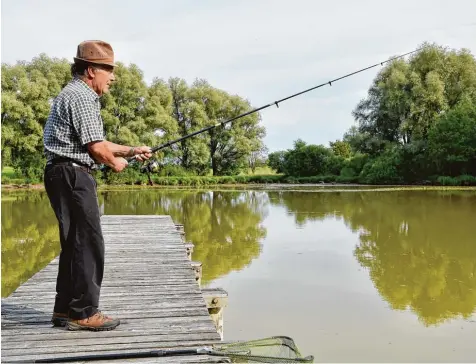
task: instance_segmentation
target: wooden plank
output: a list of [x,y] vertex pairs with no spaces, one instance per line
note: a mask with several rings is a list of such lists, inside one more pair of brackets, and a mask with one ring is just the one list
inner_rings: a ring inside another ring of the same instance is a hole
[[[111,301],[118,302],[135,302],[139,301],[143,303],[160,300],[166,302],[169,300],[178,300],[182,298],[197,298],[206,297],[200,291],[183,289],[184,290],[172,291],[166,291],[156,290],[152,292],[142,292],[138,295],[131,296],[129,295],[125,295],[121,292],[111,293],[110,295],[100,298],[102,303]],[[24,305],[26,306],[32,303],[39,304],[48,304],[50,305],[54,303],[54,296],[50,297],[39,297],[35,295],[24,295],[10,299],[8,305]]]
[[[187,316],[183,317],[171,317],[155,319],[147,318],[138,318],[129,322],[127,328],[127,332],[142,334],[141,328],[147,325],[151,327],[150,331],[153,331],[160,327],[164,329],[198,327],[209,327],[209,317],[203,316],[196,316],[190,317]],[[60,332],[63,336],[65,331],[64,328],[52,327],[50,323],[40,323],[36,325],[31,325],[20,328],[13,326],[11,326],[2,331],[2,335],[8,336],[17,335],[23,335],[24,338],[29,338],[33,335],[47,335]],[[121,336],[126,332],[123,325],[116,330],[104,332],[88,332],[87,334],[92,337],[96,334],[103,335],[111,335],[111,333],[120,333]],[[85,332],[79,331],[75,333],[85,334]],[[69,332],[69,335],[73,335],[74,332]]]
[[[11,330],[11,332],[4,339],[3,343],[12,343],[16,342],[23,343],[27,341],[39,341],[43,342],[51,340],[55,340],[55,342],[65,339],[65,330],[61,329],[57,330],[50,330],[57,333],[49,333],[43,330],[38,333],[31,332],[30,336],[26,337],[22,336],[23,330]],[[86,333],[82,331],[72,331],[67,333],[68,340],[81,338],[87,337],[88,340],[92,340],[115,337],[127,338],[137,336],[142,337],[141,331],[136,330],[141,327],[137,325],[137,329],[132,331],[125,331],[115,330],[103,332],[90,332]],[[193,322],[193,325],[174,327],[160,327],[148,331],[149,335],[164,335],[184,333],[206,333],[213,334],[216,332],[209,329],[208,320],[202,323],[198,322]]]
[[74,343],[66,332],[64,338],[55,340],[45,341],[27,341],[15,343],[15,348],[9,350],[9,355],[35,354],[36,352],[44,354],[93,352],[95,351],[112,350],[123,348],[127,349],[142,348],[167,347],[174,346],[179,342],[185,342],[189,345],[196,342],[202,342],[205,340],[214,340],[216,336],[216,332],[207,332],[193,333],[188,332],[176,334],[169,333],[158,335],[150,334],[146,336],[135,336],[123,337],[117,336],[113,337],[89,338],[85,335],[79,338],[75,336]]
[[53,347],[25,349],[13,349],[4,354],[2,349],[2,363],[7,360],[35,360],[43,358],[54,358],[77,355],[92,355],[103,354],[120,353],[141,352],[160,349],[165,350],[184,349],[206,347],[217,342],[213,339],[207,340],[203,338],[202,339],[173,341],[158,341],[153,343],[143,342],[145,343],[119,344],[110,343],[99,346],[92,346],[87,347],[77,346],[77,340],[71,341],[67,347]]
[[[202,355],[190,355],[184,356],[180,356],[152,357],[148,358],[111,360],[94,360],[94,362],[92,363],[105,364],[113,362],[128,363],[155,364],[165,364],[172,363],[170,364],[181,363],[231,363],[231,360],[228,358],[218,356]],[[17,361],[16,357],[8,358],[8,361],[4,361],[4,363],[20,363],[24,361]],[[91,364],[91,361],[73,361],[69,363],[80,364]],[[35,360],[34,356],[33,358],[28,360]],[[149,350],[141,350],[146,352]],[[68,357],[71,355],[66,355],[64,356]]]
[[[202,295],[198,289],[191,289],[187,286],[183,287],[179,286],[173,286],[175,287],[170,287],[166,290],[156,289],[149,291],[140,291],[133,295],[126,295],[122,292],[112,291],[107,295],[101,298],[101,302],[111,299],[122,300],[135,300],[143,298],[146,299],[154,299],[159,296],[165,299],[183,296],[187,296]],[[46,303],[54,303],[54,295],[42,295],[44,296],[33,295],[27,292],[25,292],[9,299],[9,304],[28,304],[29,302]]]
[[[50,319],[54,303],[58,261],[56,257],[51,263],[32,277],[8,297],[2,300],[2,363],[12,360],[21,361],[76,355],[87,355],[97,353],[143,352],[149,350],[207,346],[220,341],[220,336],[208,312],[207,303],[200,290],[195,277],[197,264],[189,262],[191,248],[183,242],[181,229],[176,227],[170,216],[106,216],[101,218],[106,248],[105,269],[101,295],[100,308],[107,314],[121,319],[121,325],[114,330],[105,332],[69,331],[64,328],[51,327]],[[228,359],[197,355],[189,356],[141,359],[133,362],[228,362]],[[128,362],[128,360],[113,360],[117,362]]]
[[[205,355],[189,355],[185,356],[177,356],[155,357],[136,359],[130,359],[126,360],[122,359],[114,360],[96,360],[92,363],[109,363],[113,362],[120,363],[128,362],[133,363],[207,363],[231,363],[230,359],[225,357]],[[43,355],[22,355],[20,356],[12,356],[7,358],[3,363],[15,362],[16,363],[41,359],[45,356]],[[146,348],[148,349],[130,350],[122,350],[123,353],[136,353],[145,352],[149,353],[151,351],[156,349],[153,348]],[[48,356],[50,358],[71,357],[74,355],[68,354],[56,354]],[[91,361],[78,361],[70,363],[78,363],[91,364]],[[100,354],[111,354],[111,352],[96,352],[95,355]]]
[[[200,306],[203,302],[203,298],[199,299],[183,299],[170,302],[159,301],[137,302],[121,302],[107,301],[102,303],[101,306],[103,310],[120,312],[127,311],[133,312],[142,310],[145,306],[148,310],[143,312],[185,308]],[[48,304],[35,305],[35,309],[29,309],[24,307],[6,308],[2,307],[1,317],[10,318],[15,317],[24,319],[31,316],[38,316],[40,313],[49,316],[48,310],[52,307]]]

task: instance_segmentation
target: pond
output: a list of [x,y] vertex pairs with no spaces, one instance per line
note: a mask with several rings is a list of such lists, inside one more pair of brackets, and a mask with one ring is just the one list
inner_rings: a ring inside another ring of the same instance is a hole
[[[99,198],[103,214],[165,214],[184,225],[187,241],[195,244],[193,259],[203,263],[202,286],[225,288],[229,294],[229,304],[224,313],[224,340],[245,340],[276,335],[292,336],[304,355],[313,354],[318,362],[398,361],[473,361],[476,357],[476,200],[476,191],[420,191],[393,189],[370,190],[366,189],[290,188],[279,187],[270,189],[229,189],[211,190],[147,189],[123,191],[100,191]],[[2,193],[2,296],[6,297],[23,282],[46,265],[59,251],[56,222],[45,193],[40,191]]]

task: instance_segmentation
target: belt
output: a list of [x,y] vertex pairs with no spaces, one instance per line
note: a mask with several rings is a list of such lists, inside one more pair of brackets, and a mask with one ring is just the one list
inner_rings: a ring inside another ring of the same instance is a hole
[[92,169],[89,166],[79,163],[67,158],[56,158],[47,163],[47,165],[67,165],[79,168],[83,170],[88,173],[91,173]]

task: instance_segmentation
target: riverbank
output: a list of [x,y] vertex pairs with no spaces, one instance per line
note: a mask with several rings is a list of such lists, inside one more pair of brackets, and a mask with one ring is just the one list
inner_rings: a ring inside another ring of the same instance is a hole
[[[363,192],[368,191],[393,191],[397,190],[420,191],[440,191],[451,190],[455,191],[459,190],[472,191],[476,191],[476,186],[452,186],[430,185],[384,185],[352,184],[324,183],[317,184],[309,183],[291,184],[271,183],[249,184],[219,184],[195,186],[182,186],[158,185],[156,184],[152,186],[144,184],[140,185],[98,185],[98,191],[118,191],[148,189],[175,190],[208,190],[212,189],[216,191],[221,189],[226,190],[248,190],[252,189],[257,190],[297,190],[301,191],[306,190],[319,191],[317,190],[336,191],[347,191],[358,190]],[[1,187],[2,192],[23,191],[33,190],[44,191],[44,184],[8,184]]]
[[[196,188],[203,187],[208,188],[218,186],[236,186],[279,185],[288,186],[292,185],[315,186],[384,186],[388,187],[393,186],[442,186],[446,187],[453,186],[476,186],[476,176],[469,175],[451,176],[430,176],[422,180],[409,182],[402,179],[376,182],[372,182],[361,176],[322,175],[314,176],[290,176],[282,174],[263,173],[228,176],[160,176],[156,174],[149,175],[130,169],[121,174],[111,173],[103,174],[99,171],[93,172],[95,178],[100,188],[107,186],[107,188],[118,186],[122,189],[126,186],[135,187],[150,187],[150,179],[155,187],[173,187]],[[10,167],[5,167],[2,173],[2,188],[11,189],[43,189],[42,178],[31,180],[17,175]]]

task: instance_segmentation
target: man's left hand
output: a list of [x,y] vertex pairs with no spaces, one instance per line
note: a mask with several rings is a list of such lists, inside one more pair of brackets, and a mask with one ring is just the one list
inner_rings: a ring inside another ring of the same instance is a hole
[[144,161],[152,157],[152,152],[150,147],[146,146],[141,146],[139,147],[135,147],[134,150],[135,154],[134,158],[139,161]]

